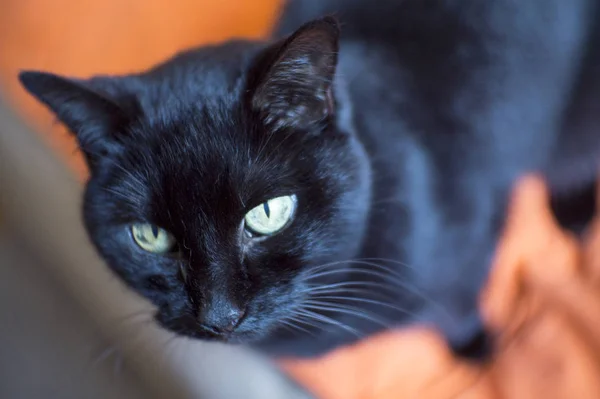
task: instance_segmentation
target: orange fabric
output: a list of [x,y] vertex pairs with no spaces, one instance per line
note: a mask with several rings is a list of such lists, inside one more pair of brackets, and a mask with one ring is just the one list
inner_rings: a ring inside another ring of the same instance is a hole
[[[600,313],[600,219],[594,224],[586,240],[579,242],[558,228],[549,211],[547,194],[543,183],[535,178],[526,178],[516,189],[509,221],[488,286],[482,295],[482,309],[489,324],[500,333],[498,356],[488,365],[479,367],[454,359],[434,332],[416,328],[388,333],[313,361],[287,361],[282,364],[290,373],[324,399],[469,398],[497,399],[504,398],[600,398],[600,323],[596,318]],[[179,50],[194,45],[218,41],[233,36],[257,37],[265,34],[276,15],[279,0],[169,0],[4,0],[0,14],[0,87],[9,94],[22,111],[40,130],[49,143],[59,151],[82,178],[87,174],[80,157],[76,155],[74,141],[63,131],[49,133],[51,124],[51,116],[20,89],[15,79],[18,69],[36,68],[80,76],[98,73],[117,73],[143,69]]]
[[74,139],[62,129],[54,124],[52,117],[19,86],[15,77],[20,69],[41,69],[67,75],[85,77],[95,74],[125,73],[142,70],[160,62],[180,50],[202,44],[218,42],[233,37],[262,37],[267,33],[278,14],[280,0],[74,0],[2,0],[0,8],[0,89],[8,93],[25,117],[41,131],[48,144],[57,150],[77,172],[81,179],[88,175],[81,156],[77,153]]
[[455,398],[515,399],[522,398],[569,399],[600,398],[600,252],[600,218],[594,223],[586,240],[580,243],[559,228],[551,215],[545,184],[537,177],[527,177],[519,184],[515,191],[508,223],[488,285],[482,294],[481,307],[488,324],[499,334],[498,354],[490,364],[478,366],[453,358],[439,337],[433,332],[417,328],[384,334],[352,347],[343,349],[313,361],[286,361],[283,366],[323,399],[381,399],[414,398],[424,399]]

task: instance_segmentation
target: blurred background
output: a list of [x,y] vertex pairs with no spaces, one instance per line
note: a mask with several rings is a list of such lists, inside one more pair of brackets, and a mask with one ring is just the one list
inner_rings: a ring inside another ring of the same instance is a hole
[[266,36],[277,17],[282,0],[48,0],[0,0],[0,88],[28,123],[41,133],[40,137],[63,157],[80,178],[85,176],[85,168],[72,138],[53,124],[49,113],[19,86],[16,76],[20,69],[39,69],[76,77],[87,77],[97,74],[116,74],[140,71],[166,59],[181,50],[205,44],[216,43],[236,37],[258,38]]
[[306,398],[307,394],[265,359],[239,349],[178,339],[152,326],[149,306],[126,289],[102,264],[90,246],[80,221],[80,195],[87,172],[73,139],[45,110],[21,89],[16,74],[22,69],[40,69],[70,76],[85,77],[95,74],[115,74],[143,70],[183,49],[236,37],[258,38],[267,35],[278,13],[279,0],[238,1],[234,0],[0,0],[0,398]]

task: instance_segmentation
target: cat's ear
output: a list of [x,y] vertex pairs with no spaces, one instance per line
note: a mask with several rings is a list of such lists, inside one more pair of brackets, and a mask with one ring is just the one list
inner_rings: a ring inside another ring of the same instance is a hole
[[24,71],[19,74],[19,79],[26,90],[49,108],[57,117],[77,138],[80,147],[84,153],[91,167],[99,157],[105,156],[119,147],[118,135],[127,123],[127,116],[123,109],[115,102],[91,88],[83,81],[79,81],[58,76],[53,74],[34,71]]
[[337,63],[340,29],[337,21],[332,16],[306,23],[287,39],[275,45],[274,52],[254,91],[252,98],[252,108],[259,112],[267,124],[277,128],[287,127],[308,129],[333,115],[335,104],[332,89]]

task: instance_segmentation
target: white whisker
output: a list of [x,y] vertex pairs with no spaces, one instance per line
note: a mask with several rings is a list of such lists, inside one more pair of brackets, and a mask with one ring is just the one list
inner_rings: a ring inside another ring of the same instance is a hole
[[297,314],[302,315],[310,319],[320,321],[325,323],[331,325],[335,326],[353,334],[359,337],[364,336],[360,332],[353,328],[343,323],[324,315],[314,312],[311,310],[305,308],[297,311]]
[[[333,295],[324,295],[326,296],[321,296],[315,297],[320,300],[325,299],[341,300],[359,302],[372,304],[385,307],[407,314],[412,314],[407,310],[391,304],[375,300],[370,299],[353,297]],[[328,304],[328,302],[323,302]]]
[[296,319],[290,319],[290,321],[284,320],[279,320],[279,322],[283,324],[293,330],[294,329],[301,331],[314,336],[314,333],[304,328],[293,322]]
[[305,307],[311,309],[329,311],[343,313],[368,320],[382,325],[387,328],[391,327],[388,322],[372,316],[354,307],[340,306],[336,304],[331,304],[318,301],[311,300],[307,300],[305,303]]

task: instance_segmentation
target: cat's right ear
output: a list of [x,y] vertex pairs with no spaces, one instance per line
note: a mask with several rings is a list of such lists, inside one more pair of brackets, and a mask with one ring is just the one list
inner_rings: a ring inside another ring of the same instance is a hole
[[84,82],[78,81],[48,73],[33,71],[24,71],[19,74],[19,79],[25,89],[50,109],[57,117],[77,138],[80,147],[87,159],[89,165],[92,169],[99,157],[105,156],[119,148],[118,134],[127,125],[127,115],[114,101],[86,86]]

